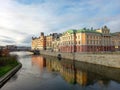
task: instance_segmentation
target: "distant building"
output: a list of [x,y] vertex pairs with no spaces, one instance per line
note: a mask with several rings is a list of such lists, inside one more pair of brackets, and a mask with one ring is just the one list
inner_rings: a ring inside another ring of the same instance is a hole
[[17,46],[16,52],[17,51],[30,51],[31,49],[31,47],[25,46]]
[[17,47],[16,45],[6,45],[6,48],[10,51],[16,51]]
[[4,46],[0,46],[0,50],[7,47]]
[[9,54],[9,50],[4,46],[0,46],[0,56],[8,56]]

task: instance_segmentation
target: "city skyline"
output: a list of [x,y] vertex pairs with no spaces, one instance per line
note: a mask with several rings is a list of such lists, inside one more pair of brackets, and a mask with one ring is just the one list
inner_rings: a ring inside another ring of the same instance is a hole
[[120,24],[120,10],[119,12],[120,5],[120,1],[118,0],[110,0],[112,1],[106,0],[68,0],[48,0],[4,0],[0,0],[0,26],[0,41],[1,45],[13,44],[18,45],[31,45],[31,37],[35,35],[39,36],[40,34],[40,32],[45,32],[45,34],[53,33],[56,32],[58,33],[63,32],[69,29],[78,29],[86,27],[87,28],[92,28],[90,27],[96,28],[94,29],[100,28],[105,25],[106,25],[110,28],[111,32],[119,32]]

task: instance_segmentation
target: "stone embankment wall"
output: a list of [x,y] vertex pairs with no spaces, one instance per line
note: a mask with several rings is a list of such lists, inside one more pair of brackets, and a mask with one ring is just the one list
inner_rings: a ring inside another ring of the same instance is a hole
[[13,76],[22,66],[23,65],[19,62],[18,61],[19,64],[14,68],[7,73],[2,77],[0,77],[0,88]]
[[61,53],[61,57],[67,59],[74,60],[72,59],[79,61],[81,61],[89,63],[102,65],[110,67],[120,68],[120,54],[92,54],[78,53],[73,53],[75,54],[71,53],[64,53],[58,52],[44,51],[40,51],[40,54],[46,55],[53,56],[57,57],[59,53],[60,55]]

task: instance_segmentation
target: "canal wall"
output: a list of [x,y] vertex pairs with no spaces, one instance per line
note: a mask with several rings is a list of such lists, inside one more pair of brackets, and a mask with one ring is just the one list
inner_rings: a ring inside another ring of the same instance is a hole
[[44,51],[40,51],[40,54],[46,55],[53,56],[57,57],[59,53],[60,55],[61,53],[61,57],[67,59],[73,60],[73,59],[77,61],[80,61],[89,63],[102,65],[110,67],[119,68],[120,68],[120,54],[93,54],[79,53],[73,53],[75,54],[71,53],[64,53],[58,52]]
[[0,79],[0,88],[13,76],[22,66],[23,65],[19,62],[18,61],[19,64],[14,68],[7,73],[2,77]]

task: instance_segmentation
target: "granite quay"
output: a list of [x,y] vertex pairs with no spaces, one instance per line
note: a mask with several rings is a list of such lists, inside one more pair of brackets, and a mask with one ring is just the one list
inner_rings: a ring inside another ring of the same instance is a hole
[[120,68],[120,57],[119,59],[120,55],[120,52],[113,53],[109,54],[111,53],[101,53],[97,54],[87,53],[68,53],[58,52],[48,51],[42,50],[41,49],[40,54],[52,56],[57,57],[60,53],[62,59],[63,58],[73,60],[85,62],[89,63],[102,65],[110,67],[119,68]]

